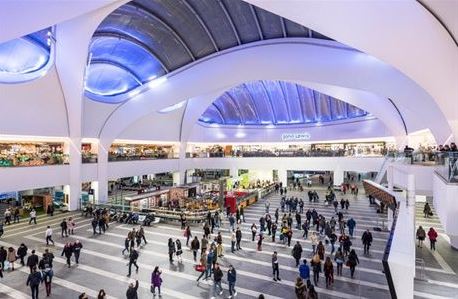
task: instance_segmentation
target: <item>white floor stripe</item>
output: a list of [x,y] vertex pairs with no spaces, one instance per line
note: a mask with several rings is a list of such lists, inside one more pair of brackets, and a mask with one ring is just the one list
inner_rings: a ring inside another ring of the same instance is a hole
[[[105,254],[86,249],[82,249],[82,253],[91,254],[89,255],[95,256],[117,262],[125,264],[127,262],[121,257],[115,257]],[[196,276],[183,273],[179,272],[171,271],[167,269],[162,269],[162,272],[165,274],[192,281],[196,281]],[[236,287],[237,291],[242,294],[251,295],[254,293],[258,294],[257,292],[248,290],[238,287]],[[143,269],[154,270],[154,267],[143,263],[136,263]],[[115,246],[119,248],[123,248],[123,246],[118,246],[109,242],[105,242],[107,246]],[[167,257],[168,259],[168,255],[164,254],[154,253],[155,256]],[[25,237],[32,240],[40,241],[40,239],[33,237]],[[194,297],[186,297],[183,293],[179,298],[184,298],[182,299],[191,298],[196,298]],[[63,248],[64,244],[56,242],[55,245]],[[82,237],[79,239],[87,241],[92,241],[91,239]],[[281,299],[283,298],[273,296],[269,296],[269,298],[277,299]],[[223,284],[224,288],[228,288],[228,285]],[[97,240],[97,244],[104,241]],[[161,289],[165,295],[167,291]],[[78,268],[82,267],[81,263]],[[151,255],[153,252],[150,252]]]
[[10,287],[9,287],[2,283],[0,283],[0,295],[4,295],[3,294],[11,298],[20,299],[29,299],[30,297],[30,295],[19,291]]
[[[127,290],[128,283],[133,280],[125,276],[118,275],[112,272],[105,271],[97,268],[81,264],[80,263],[77,269],[82,270],[105,277],[106,278],[113,279],[125,283],[126,288]],[[161,291],[163,294],[171,296],[178,299],[199,299],[199,297],[196,297],[179,292],[166,288],[161,287]],[[119,260],[110,256],[101,254],[95,254],[98,256],[102,257],[119,262],[125,263],[125,260]],[[139,281],[139,285],[143,288],[149,290],[150,286],[150,282]],[[64,258],[57,257],[53,260],[61,264],[67,264]],[[15,246],[12,244],[0,241],[0,244],[7,246]],[[27,239],[35,240],[36,241],[40,241],[40,239],[33,237],[27,237]],[[155,270],[151,266],[143,265],[142,268],[151,268],[151,270]],[[58,247],[63,247],[63,244],[55,242]],[[37,252],[37,255],[41,256],[41,253]],[[94,255],[92,251],[90,254]],[[82,250],[88,252],[88,250]]]
[[427,279],[426,282],[437,285],[444,286],[450,288],[458,289],[458,284],[447,282],[440,281]]
[[[30,224],[29,226],[28,222],[25,226],[19,227],[13,227],[12,229],[8,229],[8,226],[4,226],[5,234],[1,237],[9,237],[18,235],[22,233],[27,232],[33,231],[45,228],[45,230],[47,225],[53,226],[58,225],[61,223],[63,218],[59,219],[54,218],[46,221],[39,222],[38,221],[36,225],[34,224]],[[82,219],[81,218],[81,217],[75,217],[74,220]],[[10,234],[10,232],[15,232],[18,231],[20,232],[16,233]]]
[[428,299],[450,299],[450,297],[446,297],[432,294],[418,291],[414,291],[414,295],[418,297],[420,297]]

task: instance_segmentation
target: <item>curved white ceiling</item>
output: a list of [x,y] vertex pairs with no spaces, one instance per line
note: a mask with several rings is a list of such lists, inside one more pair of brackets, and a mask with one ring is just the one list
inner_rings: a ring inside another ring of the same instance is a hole
[[[430,96],[418,85],[395,69],[378,60],[363,53],[340,46],[336,43],[319,41],[312,43],[305,43],[301,40],[287,42],[279,41],[266,41],[213,56],[170,75],[167,81],[162,85],[146,91],[118,107],[107,121],[100,136],[103,139],[114,139],[128,126],[138,119],[153,111],[157,111],[190,98],[224,90],[247,81],[260,80],[274,80],[297,81],[335,86],[367,92],[379,97],[392,99],[401,113],[406,123],[409,132],[429,127],[440,143],[449,136],[450,130],[442,114]],[[371,107],[359,107],[377,115],[378,105],[367,105]],[[395,113],[389,113],[390,117],[381,120],[385,123],[393,122],[399,115]],[[423,120],[432,117],[438,121],[427,125]],[[354,103],[343,95],[338,97],[358,106],[360,102]],[[422,105],[415,105],[413,99],[422,103]]]
[[[417,1],[327,1],[324,6],[322,1],[306,1],[286,0],[282,1],[268,0],[245,0],[250,3],[289,19],[317,31],[338,41],[374,56],[397,68],[420,85],[433,97],[446,117],[454,132],[456,139],[458,135],[458,106],[455,102],[458,98],[458,49],[451,37],[441,24]],[[457,20],[458,11],[450,11]],[[412,104],[417,105],[423,102],[413,101]]]

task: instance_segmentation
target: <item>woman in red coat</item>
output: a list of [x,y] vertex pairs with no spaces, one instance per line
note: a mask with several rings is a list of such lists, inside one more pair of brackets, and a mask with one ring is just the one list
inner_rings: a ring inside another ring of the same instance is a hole
[[430,249],[435,251],[435,244],[437,240],[438,235],[436,231],[431,227],[429,230],[427,235],[428,235],[430,242]]

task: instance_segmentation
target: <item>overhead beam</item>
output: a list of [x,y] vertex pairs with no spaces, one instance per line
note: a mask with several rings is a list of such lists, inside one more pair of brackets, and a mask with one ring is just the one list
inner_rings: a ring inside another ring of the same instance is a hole
[[266,94],[271,108],[272,114],[272,118],[274,122],[275,126],[277,123],[277,121],[274,108],[270,95],[266,86],[265,85],[264,81],[261,81],[261,85],[263,86],[265,94]]
[[283,38],[286,38],[287,37],[287,33],[286,28],[285,21],[283,17],[280,17],[281,26],[282,30]]
[[197,12],[187,0],[182,0],[183,4],[187,7],[196,18],[197,20],[208,36],[216,52],[220,51],[219,50],[219,48],[217,45],[215,40],[213,36],[209,30],[207,26],[200,15]]
[[238,45],[242,45],[241,40],[234,23],[226,7],[222,1],[223,0],[217,0],[217,1],[224,13],[231,27],[237,41]]
[[262,30],[257,14],[253,5],[249,5],[251,13],[255,22],[259,36],[261,40],[264,40],[264,38]]
[[261,120],[259,116],[258,109],[256,102],[253,97],[253,96],[248,88],[244,82],[242,85],[245,91],[248,95],[253,105],[255,114],[257,119],[258,124],[262,123],[261,122]]

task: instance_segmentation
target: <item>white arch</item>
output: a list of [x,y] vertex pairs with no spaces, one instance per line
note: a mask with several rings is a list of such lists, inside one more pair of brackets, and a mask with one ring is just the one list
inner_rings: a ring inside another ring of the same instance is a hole
[[[214,55],[169,75],[169,79],[163,85],[145,91],[117,108],[105,124],[99,137],[105,140],[113,140],[128,126],[141,117],[177,103],[183,100],[224,90],[247,81],[263,79],[272,80],[299,81],[338,87],[370,93],[378,97],[392,99],[401,113],[409,131],[429,128],[440,143],[449,136],[451,131],[442,113],[428,94],[418,85],[395,69],[368,55],[339,45],[333,42],[315,41],[309,43],[299,39],[291,40],[264,41],[240,47]],[[388,113],[392,116],[381,120],[388,124],[397,118],[396,113]],[[365,110],[374,113],[379,107],[375,106]],[[438,121],[425,124],[424,119],[434,119]],[[352,99],[348,99],[352,105]]]

